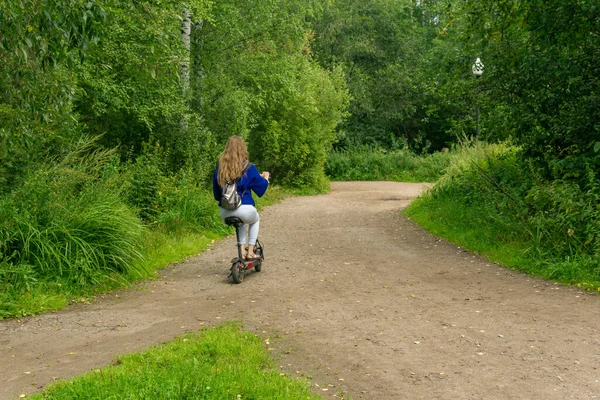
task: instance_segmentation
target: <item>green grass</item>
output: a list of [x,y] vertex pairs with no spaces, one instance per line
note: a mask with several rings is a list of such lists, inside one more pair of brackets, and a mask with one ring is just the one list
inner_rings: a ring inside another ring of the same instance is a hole
[[469,208],[450,199],[434,199],[426,195],[413,201],[407,209],[402,213],[434,235],[445,238],[451,242],[467,249],[485,256],[491,261],[516,269],[532,272],[535,262],[526,254],[529,245],[526,241],[506,240],[502,238],[510,235],[510,228],[496,221],[490,220],[490,216],[480,210]]
[[51,310],[58,310],[69,304],[79,302],[88,303],[94,297],[112,290],[126,288],[141,280],[157,278],[156,271],[174,262],[180,262],[203,251],[211,243],[224,235],[208,231],[204,233],[186,232],[175,234],[158,230],[145,231],[141,243],[141,258],[137,260],[133,270],[127,273],[120,273],[114,272],[97,275],[94,284],[82,285],[74,285],[69,280],[58,277],[42,279],[35,278],[27,288],[10,286],[7,281],[4,288],[0,287],[0,318],[18,317],[37,314]]
[[[135,250],[140,256],[130,261],[127,269],[123,271],[101,270],[82,282],[74,282],[69,276],[41,275],[37,269],[26,263],[14,265],[0,261],[0,319],[33,315],[52,310],[58,310],[69,304],[79,302],[86,303],[92,301],[93,297],[113,290],[127,288],[138,281],[157,278],[156,272],[172,263],[179,262],[205,251],[208,245],[221,238],[233,233],[233,229],[223,224],[218,215],[218,207],[212,198],[206,199],[208,205],[198,212],[204,217],[196,225],[181,222],[180,226],[171,227],[175,218],[169,220],[170,226],[159,225],[141,230],[140,226],[135,226],[138,231],[137,246]],[[263,197],[256,200],[258,210],[277,203],[293,194],[291,190],[272,186]],[[120,236],[115,235],[115,241]]]
[[145,247],[146,251],[144,258],[141,262],[148,271],[157,271],[170,264],[180,262],[203,251],[210,244],[222,237],[221,234],[208,231],[204,233],[188,232],[175,234],[158,230],[147,233]]
[[461,150],[459,155],[446,170],[445,174],[431,190],[414,201],[403,213],[430,232],[460,246],[483,255],[490,260],[531,275],[566,284],[573,284],[589,290],[600,291],[600,265],[598,220],[600,213],[594,204],[599,188],[593,184],[586,190],[571,183],[560,181],[548,181],[536,175],[534,170],[528,169],[528,164],[520,161],[518,149],[505,145],[477,145]]
[[[451,199],[438,199],[425,195],[412,202],[413,203],[402,213],[434,235],[441,237],[468,250],[482,255],[491,261],[536,277],[600,292],[600,279],[598,271],[598,261],[592,257],[583,255],[572,257],[559,258],[540,252],[531,238],[526,235],[520,235],[518,230],[490,216],[484,208],[473,207]],[[515,221],[515,226],[520,222]]]
[[277,399],[288,400],[321,398],[312,393],[308,383],[283,374],[276,370],[266,349],[256,335],[241,331],[236,324],[226,324],[194,334],[190,334],[140,353],[118,357],[114,365],[91,372],[85,375],[51,385],[43,393],[30,396],[34,399],[217,399]]
[[407,150],[387,151],[379,149],[360,148],[344,152],[333,152],[329,154],[326,166],[326,173],[333,181],[389,181],[412,182],[433,182],[440,178],[457,153],[453,151],[445,152],[439,152],[423,156],[419,156]]

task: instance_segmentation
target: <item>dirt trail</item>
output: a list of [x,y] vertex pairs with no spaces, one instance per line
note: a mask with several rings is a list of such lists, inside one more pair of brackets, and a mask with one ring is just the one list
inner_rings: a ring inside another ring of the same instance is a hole
[[0,399],[11,399],[38,390],[53,381],[109,364],[117,354],[141,350],[184,333],[230,320],[240,320],[247,329],[269,338],[278,364],[291,375],[311,375],[313,387],[327,398],[340,398],[342,393],[358,399],[600,399],[600,297],[537,280],[499,267],[428,234],[397,213],[425,187],[419,184],[350,182],[334,184],[330,195],[292,198],[261,212],[261,234],[267,258],[261,273],[250,273],[241,285],[231,285],[227,279],[229,264],[235,250],[232,236],[215,244],[211,251],[164,270],[162,280],[142,285],[141,290],[123,291],[89,305],[77,305],[59,312],[20,320],[0,321]]

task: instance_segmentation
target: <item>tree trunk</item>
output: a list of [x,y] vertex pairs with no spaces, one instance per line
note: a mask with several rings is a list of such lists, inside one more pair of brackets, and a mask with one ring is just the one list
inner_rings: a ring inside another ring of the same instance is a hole
[[[190,49],[191,27],[191,16],[188,11],[184,9],[182,12],[182,20],[181,31],[184,48],[184,52],[183,59],[180,64],[180,78],[182,94],[186,102],[186,104],[189,103],[190,74]],[[181,133],[186,133],[188,129],[188,123],[187,116],[183,115],[180,123]]]
[[[201,53],[201,41],[197,39],[200,37],[201,31],[203,28],[204,22],[205,21],[201,20],[193,25],[192,33],[194,41],[194,46],[193,50],[194,54],[194,61],[192,65],[192,71],[193,75],[192,77],[193,81],[194,89],[198,89],[203,76],[203,72],[202,67],[199,56]],[[193,92],[194,101],[196,105],[198,110],[201,110],[203,105],[204,99],[201,92]]]
[[190,86],[190,50],[191,28],[191,16],[187,10],[183,10],[182,15],[182,24],[181,28],[182,40],[184,45],[185,53],[182,61],[180,67],[180,75],[182,90],[183,94],[186,95]]

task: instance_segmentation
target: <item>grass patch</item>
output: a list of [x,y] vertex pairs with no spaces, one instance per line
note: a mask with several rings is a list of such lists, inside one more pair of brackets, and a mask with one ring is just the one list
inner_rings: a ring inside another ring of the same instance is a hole
[[71,380],[53,384],[42,393],[31,396],[32,399],[219,399],[321,399],[312,392],[307,382],[284,375],[276,370],[260,340],[256,335],[241,331],[236,324],[226,324],[215,328],[207,329],[198,334],[190,334],[140,353],[118,357],[114,365],[94,371]]
[[[434,198],[430,195],[425,195],[412,202],[403,214],[436,236],[445,238],[450,242],[482,255],[491,261],[533,276],[565,284],[573,284],[585,289],[600,292],[600,280],[597,258],[588,255],[568,256],[561,258],[540,251],[530,236],[490,216],[485,209],[471,206],[449,199]],[[516,226],[520,221],[515,221]]]
[[205,249],[208,245],[221,238],[223,235],[209,231],[204,233],[188,232],[174,234],[157,230],[147,234],[146,243],[144,247],[146,250],[144,257],[144,261],[139,261],[144,264],[144,268],[151,272],[159,270],[170,264],[184,261],[189,257],[197,255]]
[[456,151],[439,152],[423,156],[419,156],[408,150],[387,151],[380,149],[361,148],[342,152],[333,152],[329,154],[326,166],[326,173],[333,181],[388,181],[411,182],[434,182],[439,179],[456,155]]
[[505,266],[521,270],[525,272],[533,272],[534,262],[527,255],[528,243],[524,241],[510,241],[502,240],[501,236],[506,236],[505,230],[510,229],[490,219],[488,215],[472,208],[467,208],[450,199],[432,199],[428,194],[416,199],[402,213],[434,235],[445,238],[452,243],[459,245],[469,250],[485,256],[493,262],[497,262]]
[[403,213],[435,235],[443,237],[456,244],[483,255],[489,259],[525,273],[564,284],[572,284],[594,291],[600,291],[600,209],[596,208],[600,192],[600,184],[591,173],[588,186],[580,186],[572,182],[557,180],[550,181],[539,176],[533,167],[520,159],[519,150],[508,145],[488,145],[477,143],[472,147],[463,149],[446,170],[446,174],[425,194],[411,203]]
[[[204,233],[190,232],[170,233],[158,230],[147,230],[140,241],[140,252],[141,256],[136,262],[135,268],[130,273],[122,273],[114,272],[97,275],[94,284],[82,285],[74,285],[71,281],[57,276],[39,278],[35,271],[22,271],[27,265],[14,266],[7,264],[2,265],[0,272],[3,276],[4,285],[0,289],[0,318],[19,317],[38,314],[50,310],[58,310],[69,304],[78,302],[87,303],[94,297],[113,290],[127,288],[136,282],[147,279],[155,279],[157,270],[175,262],[180,262],[203,251],[207,246],[224,235],[208,231]],[[18,285],[10,285],[14,281]]]

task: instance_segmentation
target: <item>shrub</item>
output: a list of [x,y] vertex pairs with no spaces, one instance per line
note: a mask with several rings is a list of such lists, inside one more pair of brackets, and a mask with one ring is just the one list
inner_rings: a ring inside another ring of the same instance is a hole
[[598,203],[600,196],[600,185],[593,172],[588,172],[588,183],[582,186],[570,181],[555,180],[549,181],[536,171],[532,163],[523,160],[519,149],[505,144],[493,145],[476,144],[473,148],[461,149],[461,156],[456,158],[436,185],[418,202],[412,205],[428,214],[428,219],[440,221],[442,225],[450,227],[456,225],[476,236],[490,248],[499,244],[521,243],[527,250],[527,257],[535,267],[535,272],[545,277],[580,283],[583,278],[600,281],[600,210]]
[[164,202],[162,189],[166,182],[167,178],[164,157],[161,147],[157,145],[154,149],[147,150],[135,160],[129,169],[129,180],[127,188],[126,196],[128,203],[134,207],[141,218],[145,221],[150,223],[154,223],[159,214],[164,210]]
[[525,198],[525,203],[528,207],[528,222],[531,227],[531,235],[537,248],[544,251],[548,251],[558,256],[573,257],[580,255],[600,256],[600,208],[598,207],[600,195],[600,183],[593,178],[589,188],[586,192],[577,184],[559,180],[533,185],[528,191]]
[[429,155],[419,156],[408,150],[387,151],[380,149],[373,149],[366,147],[361,147],[346,151],[334,151],[328,155],[325,172],[332,180],[365,180],[369,181],[376,180],[422,182],[433,182],[440,178],[444,171],[449,166],[455,152],[437,152]]
[[249,135],[249,150],[260,166],[273,174],[273,179],[278,183],[289,186],[324,189],[325,183],[324,167],[327,155],[335,138],[335,128],[344,116],[344,109],[347,102],[347,94],[340,71],[326,72],[305,57],[299,56],[282,56],[268,65],[270,71],[264,71],[263,63],[252,66],[258,70],[254,79],[260,90],[256,97],[255,104],[257,119],[257,125]]
[[119,195],[99,179],[100,172],[111,156],[111,152],[101,151],[92,151],[90,141],[84,142],[59,163],[42,165],[39,169],[30,172],[24,184],[0,199],[0,250],[4,256],[4,262],[24,271],[25,265],[30,265],[38,278],[56,277],[81,285],[96,281],[98,276],[113,272],[126,273],[138,273],[135,261],[140,257],[138,240],[143,230],[143,226],[133,211],[119,199]]
[[169,191],[166,195],[165,211],[160,214],[157,220],[160,227],[170,232],[180,232],[184,231],[199,232],[208,230],[217,233],[225,233],[230,232],[228,228],[222,221],[219,215],[218,205],[214,199],[212,193],[203,182],[198,182],[199,178],[192,169],[183,169],[174,179],[170,181]]

